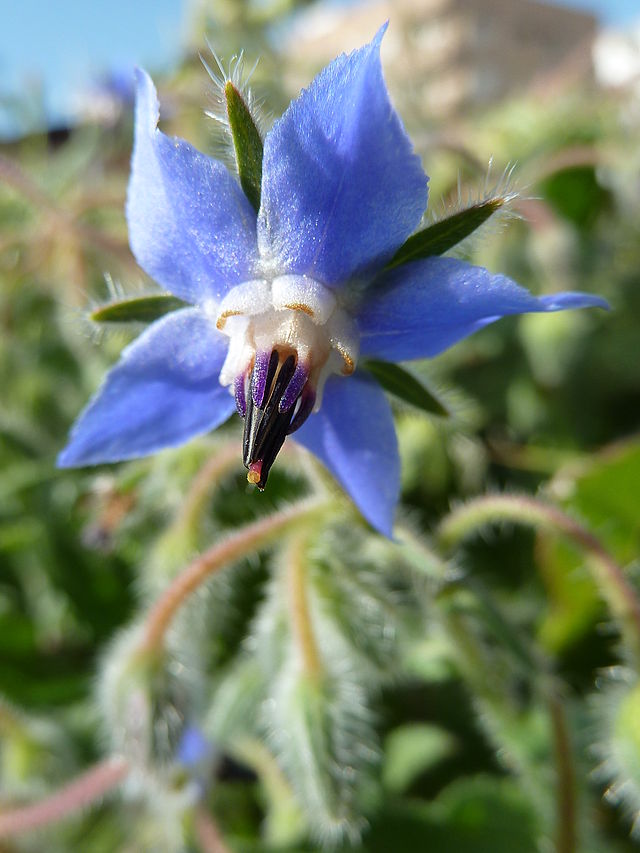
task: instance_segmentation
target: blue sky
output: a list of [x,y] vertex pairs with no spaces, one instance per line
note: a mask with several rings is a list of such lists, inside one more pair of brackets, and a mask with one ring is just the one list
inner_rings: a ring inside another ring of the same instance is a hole
[[[178,59],[185,32],[185,11],[190,0],[0,0],[0,97],[10,95],[18,97],[38,81],[42,82],[46,118],[52,123],[63,120],[68,113],[71,99],[94,78],[108,69],[139,64],[153,70],[170,67]],[[563,0],[558,4],[593,11],[606,24],[622,25],[640,15],[640,0]],[[0,107],[0,137],[10,132],[10,123]]]
[[621,26],[640,17],[640,0],[560,0],[554,4],[584,10],[595,14],[605,23],[617,26]]
[[[100,74],[110,69],[138,64],[154,69],[168,67],[178,59],[184,35],[184,0],[0,0],[0,97],[8,95],[17,96],[42,81],[46,118],[54,123],[65,118],[72,97]],[[0,108],[0,135],[8,132],[9,121]]]

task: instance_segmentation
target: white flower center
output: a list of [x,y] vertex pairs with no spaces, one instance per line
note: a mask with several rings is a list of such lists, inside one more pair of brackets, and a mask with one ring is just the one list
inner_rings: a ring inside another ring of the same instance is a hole
[[327,377],[333,373],[348,375],[355,370],[359,346],[359,337],[356,325],[345,309],[340,306],[334,293],[318,282],[305,276],[295,275],[281,275],[271,280],[257,279],[241,283],[230,290],[216,310],[216,327],[230,339],[229,351],[220,375],[220,384],[233,387],[235,379],[248,373],[258,353],[269,353],[276,349],[284,354],[295,354],[298,364],[305,367],[316,393],[316,410],[320,403],[322,388]]

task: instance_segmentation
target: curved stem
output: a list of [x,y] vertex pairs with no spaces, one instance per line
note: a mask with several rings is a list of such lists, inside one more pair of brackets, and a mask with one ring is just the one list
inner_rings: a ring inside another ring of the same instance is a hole
[[264,547],[290,528],[327,507],[327,501],[314,498],[300,502],[286,509],[262,518],[234,532],[208,550],[186,567],[173,581],[152,607],[146,619],[143,643],[140,649],[141,653],[153,653],[159,651],[163,645],[166,633],[175,615],[188,596],[215,572],[253,551]]
[[576,826],[577,822],[576,807],[575,773],[573,763],[571,741],[565,713],[562,701],[556,693],[549,696],[548,705],[554,741],[556,760],[555,764],[557,776],[557,834],[556,849],[557,853],[574,853],[577,849],[577,839]]
[[[544,661],[518,651],[518,657],[529,661],[540,670],[535,680],[547,707],[553,741],[557,784],[556,809],[557,828],[556,845],[557,853],[574,853],[577,849],[577,815],[575,773],[570,734],[559,685],[544,665]],[[492,679],[475,641],[454,609],[447,608],[445,599],[443,624],[454,638],[454,646],[459,654],[459,659],[467,664],[460,669],[479,694],[500,718],[502,705],[500,692],[496,693],[489,689]],[[425,543],[409,529],[403,527],[399,533],[413,551],[412,565],[421,555],[425,565],[421,570],[429,576],[444,580],[446,575],[446,563]],[[493,608],[494,616],[504,622],[503,634],[512,650],[517,650],[518,638],[497,608]]]
[[96,801],[119,785],[125,778],[129,771],[128,763],[122,758],[113,757],[97,764],[57,791],[36,803],[0,812],[0,838],[15,835],[59,821]]
[[530,497],[514,495],[496,495],[478,498],[455,510],[442,522],[438,531],[439,540],[445,548],[451,549],[475,530],[485,524],[508,521],[524,524],[562,534],[571,540],[591,556],[594,575],[603,596],[620,626],[627,645],[633,656],[636,666],[640,666],[640,602],[633,587],[628,581],[622,568],[592,533],[561,510]]
[[206,501],[213,486],[229,471],[231,467],[237,463],[238,455],[238,444],[237,439],[226,443],[213,454],[194,478],[178,515],[173,523],[178,526],[193,527],[197,524],[203,512]]
[[231,853],[230,849],[225,843],[218,827],[209,811],[200,803],[196,808],[194,818],[194,827],[196,836],[202,853]]
[[307,553],[309,541],[309,530],[292,537],[285,554],[287,574],[287,581],[292,632],[298,648],[301,654],[303,669],[306,675],[313,679],[320,677],[324,669],[315,636],[309,604],[308,591]]

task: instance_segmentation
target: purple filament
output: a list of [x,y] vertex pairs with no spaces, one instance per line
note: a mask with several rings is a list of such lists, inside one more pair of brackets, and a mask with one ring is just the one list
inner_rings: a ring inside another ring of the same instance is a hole
[[300,395],[309,375],[308,370],[305,365],[298,362],[293,375],[279,403],[279,413],[287,412],[294,404]]
[[234,381],[234,396],[237,410],[240,416],[244,418],[246,414],[246,392],[245,388],[246,384],[246,378],[245,374],[236,377]]
[[256,353],[251,382],[251,394],[255,406],[260,407],[264,399],[267,381],[267,376],[269,372],[269,366],[273,353],[264,351]]

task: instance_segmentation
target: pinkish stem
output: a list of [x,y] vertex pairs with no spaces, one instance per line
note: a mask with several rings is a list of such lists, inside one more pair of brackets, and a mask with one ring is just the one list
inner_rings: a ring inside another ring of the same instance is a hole
[[57,822],[92,804],[119,785],[125,778],[129,771],[128,763],[122,758],[113,757],[97,764],[60,789],[36,803],[7,810],[0,813],[0,838],[4,838],[25,832]]

